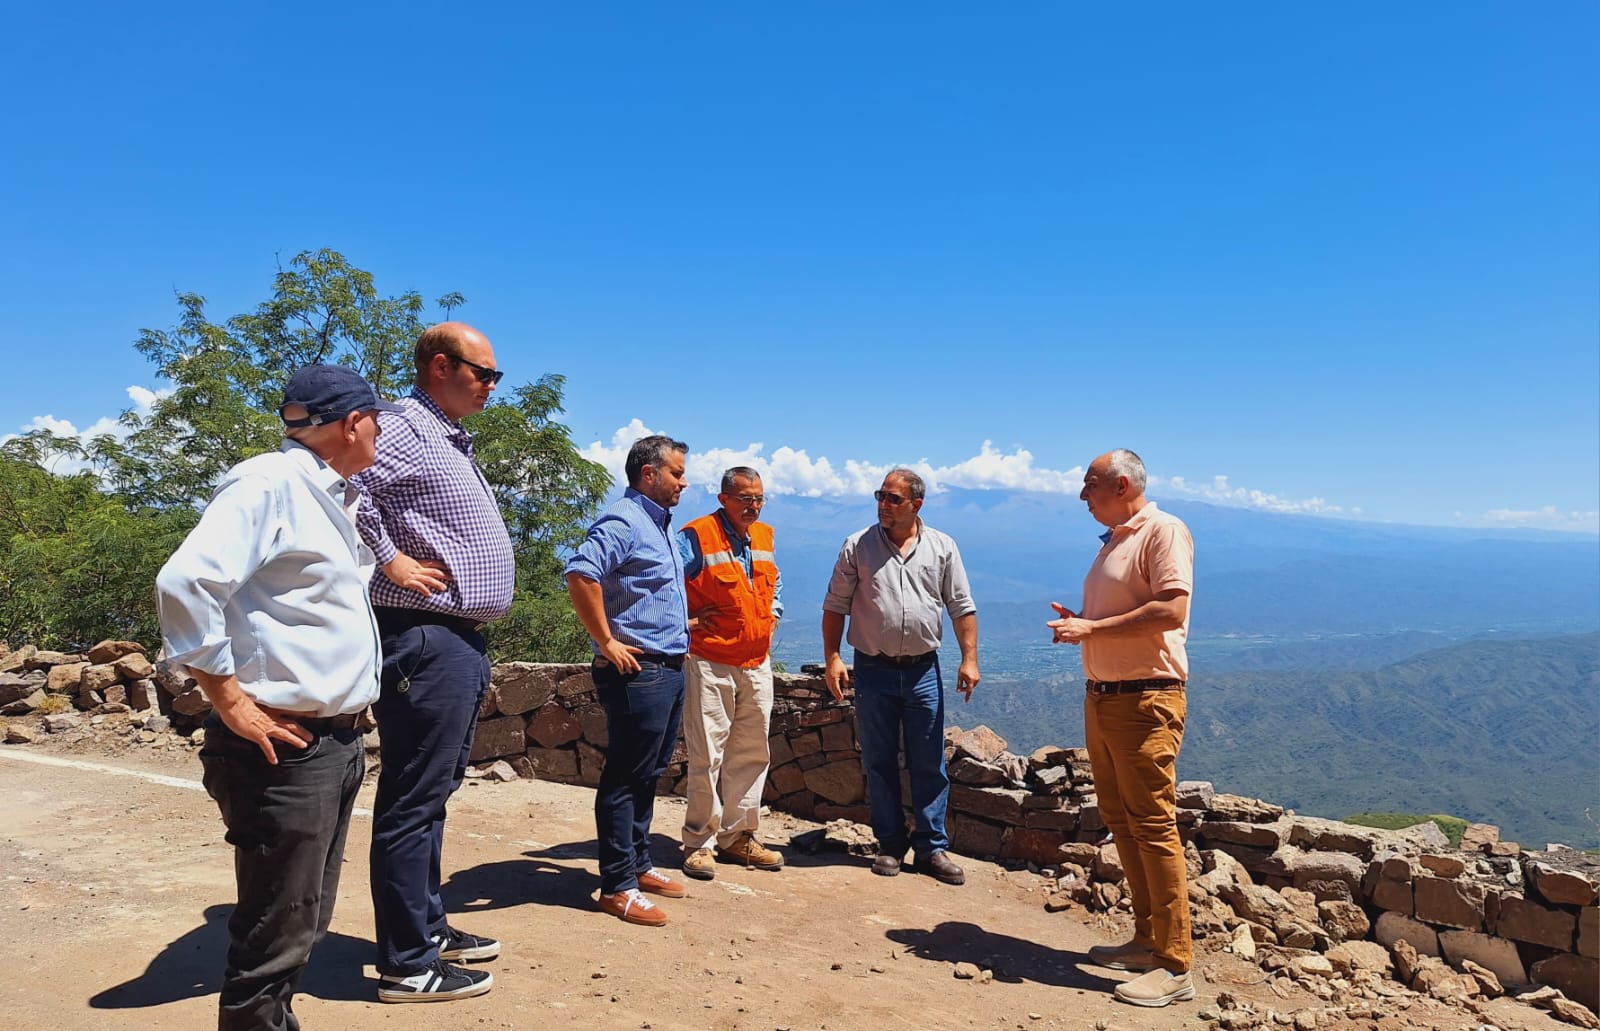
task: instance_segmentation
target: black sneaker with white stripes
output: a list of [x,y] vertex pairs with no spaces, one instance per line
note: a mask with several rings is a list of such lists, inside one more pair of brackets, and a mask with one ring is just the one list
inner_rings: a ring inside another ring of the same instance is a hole
[[450,961],[464,961],[487,960],[496,958],[500,952],[500,943],[492,938],[469,934],[447,926],[444,930],[435,934],[432,940],[437,947],[439,959]]
[[395,1003],[450,1001],[468,998],[487,993],[493,985],[492,975],[487,971],[457,967],[440,960],[417,974],[402,977],[385,975],[379,978],[378,996],[381,1002]]

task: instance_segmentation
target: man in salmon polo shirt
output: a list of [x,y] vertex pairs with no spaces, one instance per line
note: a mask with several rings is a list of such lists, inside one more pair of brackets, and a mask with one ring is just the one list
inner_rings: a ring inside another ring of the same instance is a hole
[[1140,457],[1120,448],[1097,457],[1087,470],[1080,495],[1094,519],[1109,529],[1085,579],[1081,614],[1054,603],[1058,618],[1049,622],[1054,642],[1080,645],[1086,679],[1085,732],[1099,808],[1124,867],[1135,915],[1134,939],[1120,945],[1091,947],[1089,960],[1108,968],[1143,972],[1115,989],[1116,999],[1153,1008],[1195,998],[1190,972],[1192,946],[1183,849],[1176,823],[1176,764],[1186,719],[1187,637],[1193,577],[1193,539],[1184,523],[1145,498],[1146,472]]

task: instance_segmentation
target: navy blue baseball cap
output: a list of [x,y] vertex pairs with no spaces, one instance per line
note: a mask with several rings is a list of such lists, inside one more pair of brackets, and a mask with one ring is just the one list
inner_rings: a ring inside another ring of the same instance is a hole
[[283,403],[279,411],[291,405],[303,406],[307,413],[305,418],[284,420],[286,426],[293,428],[321,425],[338,421],[353,412],[378,411],[401,411],[400,406],[379,399],[371,385],[357,373],[345,366],[318,364],[304,367],[295,372],[285,387]]

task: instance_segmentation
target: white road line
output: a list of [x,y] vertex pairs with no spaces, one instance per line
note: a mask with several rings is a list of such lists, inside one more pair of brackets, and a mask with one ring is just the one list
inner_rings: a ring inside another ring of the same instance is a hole
[[[0,758],[41,765],[72,769],[94,773],[131,777],[164,786],[204,792],[205,788],[201,781],[77,760],[67,759],[10,748],[2,748],[0,752]],[[358,807],[353,810],[353,815],[370,818],[373,814],[370,809]]]

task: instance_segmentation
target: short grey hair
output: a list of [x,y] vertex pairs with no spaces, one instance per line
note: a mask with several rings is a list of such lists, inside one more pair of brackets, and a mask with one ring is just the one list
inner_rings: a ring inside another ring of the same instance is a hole
[[1133,451],[1119,448],[1108,452],[1107,474],[1114,478],[1127,477],[1130,486],[1135,493],[1142,494],[1146,488],[1147,478],[1145,466],[1141,458]]
[[668,453],[687,453],[688,445],[683,442],[664,435],[651,435],[639,439],[632,445],[625,461],[625,475],[630,486],[637,486],[645,466],[653,466],[659,468]]
[[925,483],[921,476],[909,468],[903,467],[894,467],[885,476],[885,481],[891,477],[901,479],[906,482],[908,495],[911,500],[922,500],[925,496]]
[[732,495],[737,491],[737,479],[760,481],[761,477],[759,472],[752,467],[744,466],[737,466],[727,469],[721,476],[720,493]]

